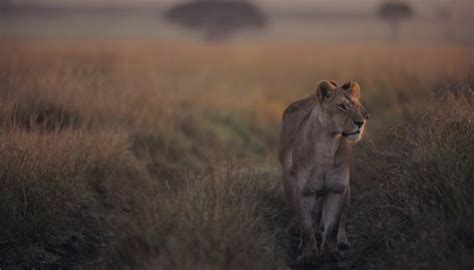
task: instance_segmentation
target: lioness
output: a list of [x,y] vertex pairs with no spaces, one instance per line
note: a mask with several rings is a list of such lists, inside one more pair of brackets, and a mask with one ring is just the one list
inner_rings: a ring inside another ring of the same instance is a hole
[[[352,143],[357,142],[362,136],[368,115],[359,100],[360,96],[360,88],[358,83],[352,81],[339,86],[334,81],[322,81],[317,84],[315,93],[308,97],[290,104],[283,115],[278,153],[282,168],[284,186],[292,218],[288,230],[296,230],[300,233],[302,253],[297,259],[297,263],[312,263],[319,259],[326,260],[333,260],[338,258],[340,251],[350,248],[347,238],[345,226],[345,211],[349,202],[350,191],[349,180]],[[321,242],[318,246],[316,235],[321,236]]]

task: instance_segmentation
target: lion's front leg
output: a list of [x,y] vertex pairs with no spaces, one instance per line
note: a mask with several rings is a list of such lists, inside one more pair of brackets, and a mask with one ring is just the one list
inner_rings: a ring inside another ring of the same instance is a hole
[[321,243],[322,237],[322,225],[321,221],[322,207],[324,197],[320,196],[317,196],[316,200],[316,204],[313,211],[313,229],[316,239],[318,243]]
[[346,226],[346,218],[348,210],[348,208],[350,200],[350,192],[348,187],[348,191],[345,195],[344,201],[345,200],[342,211],[337,236],[337,248],[342,251],[348,250],[351,247],[347,237]]
[[337,237],[340,219],[342,210],[345,204],[345,196],[344,192],[340,193],[330,192],[325,197],[323,205],[322,214],[322,218],[321,223],[324,229],[322,237],[321,250],[321,256],[326,260],[337,260],[341,254],[337,249]]
[[297,262],[299,264],[309,264],[315,262],[318,256],[319,252],[317,242],[313,231],[313,227],[312,212],[316,202],[316,198],[313,194],[313,196],[302,196],[299,201],[298,209],[297,209],[302,241],[302,254],[298,257]]

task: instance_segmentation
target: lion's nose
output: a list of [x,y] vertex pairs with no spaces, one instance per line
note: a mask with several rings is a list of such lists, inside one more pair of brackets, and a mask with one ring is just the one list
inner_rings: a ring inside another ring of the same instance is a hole
[[354,121],[354,124],[358,126],[360,128],[364,123],[364,121]]

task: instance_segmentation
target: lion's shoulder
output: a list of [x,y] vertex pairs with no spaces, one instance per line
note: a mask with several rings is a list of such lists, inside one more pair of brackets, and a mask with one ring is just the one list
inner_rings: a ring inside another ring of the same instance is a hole
[[279,146],[279,152],[280,160],[283,160],[285,154],[292,146],[295,142],[302,125],[307,118],[310,114],[313,107],[316,101],[314,96],[309,96],[309,97],[296,101],[290,104],[285,110],[283,114]]

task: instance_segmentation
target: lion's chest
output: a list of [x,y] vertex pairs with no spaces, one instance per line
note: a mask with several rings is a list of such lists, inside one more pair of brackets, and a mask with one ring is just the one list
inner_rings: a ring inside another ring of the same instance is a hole
[[302,194],[308,195],[312,194],[323,195],[329,192],[339,193],[344,192],[345,188],[349,185],[349,176],[350,166],[348,162],[341,153],[337,153],[337,149],[333,149],[326,147],[319,147],[314,150],[304,164],[298,168],[297,177],[298,185]]

